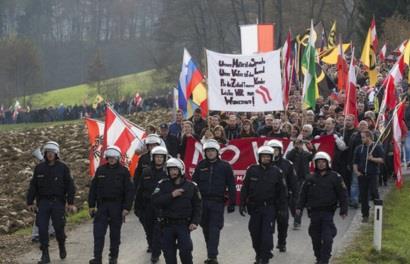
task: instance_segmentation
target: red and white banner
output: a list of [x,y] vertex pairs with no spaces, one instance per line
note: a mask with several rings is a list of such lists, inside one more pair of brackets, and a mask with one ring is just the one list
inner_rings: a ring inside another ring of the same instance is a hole
[[[135,155],[135,151],[142,143],[142,139],[144,134],[145,134],[144,130],[138,127],[127,120],[116,112],[111,106],[107,105],[106,111],[104,131],[103,145],[102,152],[109,146],[116,146],[120,148],[123,157],[121,161],[125,166],[129,166],[131,161]],[[101,159],[99,164],[104,164],[105,160]]]
[[102,152],[104,129],[104,122],[97,120],[89,118],[85,119],[88,132],[89,141],[90,145],[89,158],[90,163],[89,168],[89,172],[90,176],[94,176],[96,170],[100,163],[101,155],[102,157]]
[[[257,149],[268,142],[272,138],[246,138],[242,139],[236,139],[232,140],[226,145],[221,145],[221,151],[220,149],[221,158],[226,161],[232,166],[236,180],[237,197],[237,201],[239,201],[239,193],[242,186],[242,182],[246,172],[246,169],[251,165],[257,163]],[[185,164],[189,177],[191,177],[197,164],[203,159],[202,144],[198,141],[192,138],[188,138],[185,153]],[[319,138],[311,141],[318,151],[326,151],[333,159],[335,141],[333,136],[323,136]],[[293,144],[287,139],[277,138],[282,141],[285,149],[285,154],[293,148]]]
[[405,104],[402,102],[400,102],[397,107],[397,110],[393,114],[393,135],[392,139],[393,147],[393,156],[394,172],[396,175],[396,184],[397,188],[402,188],[404,180],[403,178],[401,166],[401,145],[402,141],[407,135],[407,127],[404,121]]

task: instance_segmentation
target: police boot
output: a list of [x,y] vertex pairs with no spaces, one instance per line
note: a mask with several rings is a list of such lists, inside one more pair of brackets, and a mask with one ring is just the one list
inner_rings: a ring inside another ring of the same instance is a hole
[[41,260],[37,263],[40,264],[46,264],[50,263],[50,260],[48,248],[44,248],[46,249],[42,249],[42,253]]
[[117,257],[110,257],[109,260],[109,264],[117,264]]
[[65,259],[67,255],[66,249],[65,246],[65,242],[60,242],[58,243],[59,249],[59,253],[60,259]]
[[89,263],[90,264],[102,264],[102,261],[103,260],[94,258],[90,260]]
[[216,258],[209,258],[203,262],[206,264],[218,264],[218,262]]
[[277,250],[278,248],[280,252],[286,252],[286,245],[280,244],[278,244],[277,246]]

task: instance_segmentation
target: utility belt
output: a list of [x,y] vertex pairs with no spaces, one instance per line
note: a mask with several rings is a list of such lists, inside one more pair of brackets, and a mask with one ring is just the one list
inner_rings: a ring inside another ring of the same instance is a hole
[[189,225],[191,219],[189,218],[160,218],[160,222],[162,226],[177,225]]
[[224,197],[218,196],[204,196],[202,197],[203,199],[204,200],[217,202],[224,203]]
[[46,200],[55,202],[58,201],[65,203],[65,199],[63,197],[54,195],[40,195],[39,200]]
[[252,201],[248,203],[250,207],[258,208],[262,207],[266,207],[276,205],[275,201],[273,200],[268,200],[264,201],[252,202]]

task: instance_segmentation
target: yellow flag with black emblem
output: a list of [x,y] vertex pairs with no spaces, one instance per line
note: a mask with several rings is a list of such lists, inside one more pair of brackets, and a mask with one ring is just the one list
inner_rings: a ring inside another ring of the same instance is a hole
[[334,22],[329,33],[327,47],[329,49],[334,48],[336,45],[336,21],[334,21]]

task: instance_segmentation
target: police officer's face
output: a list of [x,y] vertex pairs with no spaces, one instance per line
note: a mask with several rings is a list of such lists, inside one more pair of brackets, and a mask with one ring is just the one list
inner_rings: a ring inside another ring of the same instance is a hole
[[217,157],[217,151],[214,149],[207,149],[205,152],[205,154],[207,158],[207,159],[212,160],[216,159]]
[[117,158],[113,157],[108,157],[107,160],[109,165],[114,165],[118,162]]
[[164,155],[154,155],[154,161],[155,165],[163,165],[165,160],[165,159]]
[[272,160],[272,159],[271,155],[266,154],[262,154],[260,157],[261,161],[261,163],[265,165],[270,163]]
[[318,170],[323,170],[327,169],[327,161],[322,159],[316,161],[316,165]]
[[48,161],[54,161],[56,158],[56,154],[50,151],[46,151],[46,157]]
[[274,148],[274,156],[277,157],[280,155],[280,149],[278,148]]
[[168,169],[170,178],[172,179],[176,179],[179,175],[179,169],[175,167],[172,167]]

